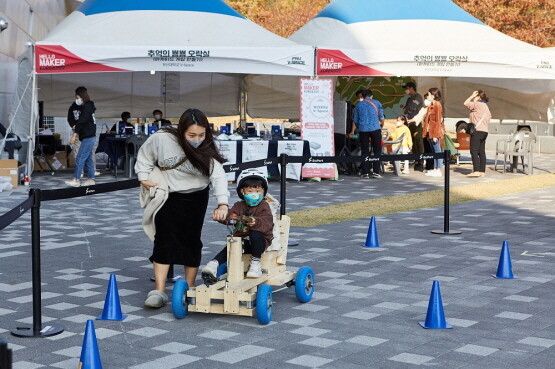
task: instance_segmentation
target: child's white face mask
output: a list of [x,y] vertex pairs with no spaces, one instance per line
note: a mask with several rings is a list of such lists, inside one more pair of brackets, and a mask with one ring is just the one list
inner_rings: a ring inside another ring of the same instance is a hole
[[427,107],[431,105],[431,102],[427,99],[425,100],[424,101],[424,105]]
[[403,125],[405,123],[402,121],[397,121],[397,124],[396,122],[397,127],[399,127]]

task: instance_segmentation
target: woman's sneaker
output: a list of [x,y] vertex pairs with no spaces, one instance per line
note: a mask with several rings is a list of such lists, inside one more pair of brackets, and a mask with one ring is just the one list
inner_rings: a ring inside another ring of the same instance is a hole
[[162,291],[157,290],[153,290],[148,293],[147,298],[144,303],[145,307],[155,308],[159,308],[165,306],[168,301],[168,297],[166,293]]
[[90,179],[83,181],[81,184],[81,186],[93,186],[95,185],[95,181],[91,179]]
[[249,278],[258,278],[262,276],[262,272],[261,265],[259,260],[251,260],[250,266],[246,276]]
[[67,185],[73,187],[79,187],[81,186],[81,182],[80,181],[76,179],[71,179],[73,180],[65,181],[66,186]]

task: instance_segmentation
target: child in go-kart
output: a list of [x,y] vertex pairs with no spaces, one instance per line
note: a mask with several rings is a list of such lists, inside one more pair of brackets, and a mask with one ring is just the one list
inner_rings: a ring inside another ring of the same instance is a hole
[[[272,212],[268,203],[265,199],[268,189],[268,183],[264,174],[260,171],[256,169],[249,169],[242,172],[237,181],[237,192],[241,201],[236,202],[229,211],[227,219],[220,223],[233,225],[233,236],[243,238],[243,248],[245,253],[252,255],[250,265],[246,276],[249,278],[257,278],[262,276],[262,271],[260,261],[260,257],[267,247],[271,244],[273,237],[274,220]],[[200,271],[204,280],[216,280],[218,266],[227,261],[227,247],[225,247]]]

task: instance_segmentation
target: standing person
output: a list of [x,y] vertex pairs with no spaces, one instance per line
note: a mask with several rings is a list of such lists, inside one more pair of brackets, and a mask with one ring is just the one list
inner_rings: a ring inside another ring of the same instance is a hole
[[[443,119],[443,108],[441,102],[442,95],[438,88],[430,88],[428,92],[428,99],[431,103],[427,110],[427,112],[423,122],[423,137],[428,143],[428,152],[437,153],[441,152],[440,141],[444,134]],[[440,177],[442,176],[441,169],[443,166],[443,159],[434,159],[434,164],[433,169],[426,172],[426,176]]]
[[[413,146],[413,142],[410,131],[408,127],[408,123],[407,119],[403,114],[397,117],[396,127],[391,137],[392,140],[396,140],[400,138],[404,134],[403,140],[398,144],[392,146],[394,150],[399,146],[399,154],[409,154],[411,151]],[[409,174],[409,160],[405,160],[403,169],[402,174]]]
[[[76,123],[80,116],[83,111],[83,105],[78,105],[79,100],[77,98],[71,105],[68,111],[67,120],[69,125],[73,132],[75,132]],[[75,161],[80,147],[81,142],[79,138],[80,137],[76,137],[73,143],[70,143],[72,149],[72,153],[73,154]]]
[[140,148],[135,169],[141,184],[145,189],[149,190],[159,185],[149,178],[157,165],[160,169],[161,174],[167,182],[169,193],[167,199],[154,214],[155,235],[153,253],[149,259],[153,264],[155,280],[155,289],[149,292],[144,304],[148,307],[157,308],[164,306],[169,299],[165,291],[166,280],[170,264],[184,265],[186,282],[193,288],[201,258],[201,234],[209,198],[209,184],[211,184],[218,204],[212,215],[213,219],[219,221],[225,220],[228,212],[228,201],[227,180],[222,164],[225,160],[216,148],[207,117],[199,109],[188,109],[181,115],[178,127],[167,127],[150,136]]
[[157,127],[157,129],[161,128],[162,127],[171,125],[171,122],[168,120],[163,118],[163,114],[161,110],[156,109],[156,110],[153,111],[153,115],[155,120],[152,124],[152,125]]
[[411,119],[419,112],[423,105],[423,99],[421,95],[417,93],[416,86],[415,82],[408,82],[402,87],[405,88],[405,93],[408,97],[405,104],[400,107],[404,109],[404,114],[407,119]]
[[[363,157],[369,155],[369,149],[368,145],[370,140],[372,147],[372,153],[376,156],[380,156],[382,152],[382,139],[381,128],[384,123],[384,116],[382,104],[373,98],[373,94],[371,90],[362,90],[357,92],[357,96],[361,94],[363,100],[356,105],[355,110],[352,129],[348,136],[349,138],[353,136],[355,132],[355,128],[358,128],[359,134],[359,138],[361,149],[361,154]],[[369,162],[363,160],[361,172],[361,178],[370,178],[369,169]],[[376,160],[373,163],[372,178],[381,178],[380,171],[380,162]]]
[[[422,123],[427,112],[427,108],[432,104],[427,98],[429,93],[425,93],[423,103],[418,113],[408,120],[408,126],[412,136],[413,144],[413,148],[412,150],[413,154],[422,154],[425,152],[424,145],[424,140],[422,136]],[[429,168],[425,168],[420,160],[415,160],[414,165],[414,170],[432,169],[433,163],[431,160]]]
[[[95,114],[96,108],[93,101],[91,101],[86,88],[81,86],[75,90],[75,95],[76,99],[74,104],[79,107],[83,106],[78,118],[75,122],[74,131],[70,139],[70,144],[74,145],[78,138],[80,143],[76,157],[76,164],[72,180],[65,181],[66,184],[73,187],[86,186],[90,186],[95,184],[95,168],[93,158],[94,154],[93,150],[96,139],[96,123]],[[80,179],[84,169],[87,179],[82,184]]]
[[466,100],[464,104],[470,111],[469,121],[475,125],[475,131],[471,134],[470,143],[470,150],[473,166],[473,172],[467,175],[469,177],[481,177],[485,176],[486,160],[485,145],[488,134],[488,128],[491,118],[491,114],[487,103],[489,100],[485,92],[481,90],[476,90]]

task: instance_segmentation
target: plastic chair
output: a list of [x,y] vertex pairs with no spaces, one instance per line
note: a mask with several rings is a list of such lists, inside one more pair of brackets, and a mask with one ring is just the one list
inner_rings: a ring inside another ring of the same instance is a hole
[[[387,150],[386,145],[390,145],[399,144],[404,140],[405,135],[404,133],[396,140],[388,141],[384,141],[384,144],[382,148],[382,154],[386,154],[387,156]],[[395,161],[393,162],[394,170],[396,175],[399,176],[401,175],[400,165],[400,161]],[[401,150],[401,145],[398,145],[392,152],[392,154],[399,154],[400,148]],[[384,160],[382,160],[381,163],[381,167],[382,173],[385,173]],[[389,137],[389,132],[388,135]]]
[[457,133],[457,141],[458,145],[457,150],[456,156],[457,154],[457,159],[456,163],[457,165],[461,164],[465,164],[472,163],[472,160],[466,160],[464,161],[460,159],[461,156],[460,151],[463,151],[470,150],[470,139],[471,135],[461,131]]
[[526,131],[519,131],[507,139],[497,141],[495,157],[494,170],[497,168],[498,155],[503,153],[503,174],[506,170],[507,159],[509,158],[509,165],[513,164],[512,170],[517,169],[518,163],[518,157],[521,157],[522,163],[522,170],[526,174],[524,158],[527,157],[529,172],[529,174],[533,174],[533,145],[536,141],[536,137],[533,133]]
[[143,134],[132,136],[125,140],[125,157],[124,172],[128,178],[132,178],[134,174],[134,170],[133,170],[137,157],[139,149],[146,140],[149,137]]
[[388,129],[384,128],[381,129],[382,137],[382,141],[384,142],[388,140],[390,136],[390,133]]

